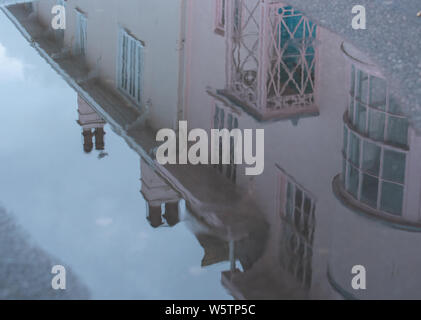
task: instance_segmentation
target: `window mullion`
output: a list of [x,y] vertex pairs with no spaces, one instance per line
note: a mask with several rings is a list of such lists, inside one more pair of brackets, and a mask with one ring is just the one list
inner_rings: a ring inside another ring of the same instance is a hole
[[371,111],[370,104],[370,94],[371,76],[367,74],[367,86],[366,109],[366,119],[365,130],[365,134],[369,135],[369,119]]
[[383,182],[382,178],[383,174],[383,167],[384,153],[384,149],[385,148],[381,147],[380,162],[379,174],[378,185],[377,204],[377,210],[380,210],[380,206],[382,190]]
[[385,123],[383,137],[384,141],[388,141],[388,132],[389,114],[389,107],[390,103],[389,98],[389,87],[387,87],[386,92],[386,98],[385,115]]
[[359,141],[359,150],[360,148],[358,172],[359,179],[358,184],[357,199],[359,200],[361,199],[362,187],[363,172],[362,168],[363,162],[363,158],[364,146],[363,139],[359,138],[358,137]]
[[[343,183],[344,182],[345,189],[348,190],[348,176],[349,172],[348,157],[348,151],[350,147],[349,145],[350,143],[349,139],[348,141],[347,150],[344,150],[343,159],[344,162],[345,160],[345,166],[344,179]],[[350,134],[348,129],[347,131],[347,139],[351,138],[350,137]]]
[[353,101],[353,113],[352,117],[353,117],[351,124],[352,122],[353,126],[356,122],[357,103],[357,99],[356,98],[357,94],[357,90],[359,90],[358,78],[360,75],[360,71],[356,69],[355,68],[354,75],[354,86]]
[[292,190],[292,212],[291,221],[292,226],[294,226],[295,216],[295,211],[296,203],[295,205],[296,193],[296,187],[295,183],[290,182],[293,187]]

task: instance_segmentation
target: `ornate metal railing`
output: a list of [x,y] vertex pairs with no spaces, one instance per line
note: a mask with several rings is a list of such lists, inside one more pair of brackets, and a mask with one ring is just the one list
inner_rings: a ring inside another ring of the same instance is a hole
[[290,6],[278,2],[274,3],[258,0],[234,0],[228,2],[227,15],[228,45],[227,51],[228,59],[227,87],[226,92],[241,103],[254,110],[264,117],[269,117],[279,115],[291,115],[316,111],[314,96],[316,85],[316,71],[317,53],[315,44],[316,34],[316,26],[301,13]]

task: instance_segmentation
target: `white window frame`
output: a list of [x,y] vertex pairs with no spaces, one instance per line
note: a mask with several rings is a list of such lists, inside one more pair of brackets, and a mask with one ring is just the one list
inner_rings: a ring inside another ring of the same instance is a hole
[[[398,145],[388,141],[388,125],[390,117],[407,119],[404,115],[391,113],[389,110],[391,102],[390,88],[386,84],[384,110],[377,108],[370,103],[371,96],[371,78],[376,77],[382,79],[381,77],[352,63],[351,68],[351,85],[349,97],[350,99],[346,113],[344,117],[345,124],[344,129],[344,140],[347,143],[343,147],[342,179],[344,187],[348,194],[355,199],[360,202],[362,206],[372,209],[387,215],[403,217],[406,212],[406,206],[407,178],[409,162],[409,131],[406,145]],[[388,180],[383,177],[385,151],[389,150],[405,155],[405,167],[404,178],[402,182]],[[393,184],[401,187],[403,191],[401,209],[401,213],[392,213],[381,209],[381,204],[383,193],[383,183]],[[380,148],[380,156],[379,173],[375,174],[363,169],[363,160],[365,152],[364,142],[370,143]],[[377,140],[368,136],[369,120],[369,112],[370,108],[385,115],[385,122],[382,140]],[[364,174],[378,180],[376,207],[362,201],[363,193],[363,180]],[[359,102],[366,110],[366,117],[364,125],[364,132],[358,132],[356,123],[357,107]],[[357,97],[357,92],[360,85],[358,75],[362,72],[367,78],[367,86],[366,84],[367,96],[364,102]],[[358,165],[354,164],[351,160],[351,135],[354,135],[359,141],[359,154]],[[351,168],[358,172],[358,181],[356,197],[349,192],[350,186],[349,177]]]
[[215,14],[214,29],[215,33],[222,35],[226,34],[225,33],[226,17],[226,11],[227,7],[226,6],[226,2],[229,0],[215,0]]
[[78,9],[75,9],[76,19],[76,34],[75,53],[79,55],[86,55],[87,45],[87,17],[83,12]]
[[[375,111],[376,113],[381,114],[385,117],[384,128],[381,140],[372,138],[375,140],[400,147],[406,147],[410,144],[409,137],[409,128],[408,130],[406,143],[401,145],[392,141],[389,136],[388,126],[391,118],[407,120],[407,117],[400,112],[398,113],[394,113],[390,111],[392,100],[391,102],[392,97],[390,93],[389,85],[387,85],[387,80],[373,74],[354,65],[351,65],[351,79],[350,102],[348,106],[348,118],[352,125],[357,129],[357,121],[358,105],[361,105],[366,111],[365,121],[363,131],[361,134],[368,135],[370,124],[370,119],[369,115],[371,111]],[[370,101],[373,78],[377,78],[386,82],[384,108],[384,110],[372,105]],[[367,78],[367,82],[366,87],[367,95],[363,101],[356,92],[360,89],[359,76],[362,72]]]
[[[408,150],[403,149],[381,143],[372,139],[366,137],[360,134],[347,124],[345,124],[344,134],[347,142],[347,146],[344,146],[343,154],[342,177],[345,189],[351,196],[366,206],[370,208],[392,216],[404,216],[405,212],[405,198],[407,186],[406,185],[409,160]],[[388,150],[405,155],[405,170],[403,176],[403,182],[394,181],[383,178],[385,151],[389,151]],[[396,185],[402,187],[403,193],[400,213],[391,213],[382,209],[381,206],[383,183],[387,183]],[[364,142],[370,143],[380,148],[379,173],[375,174],[363,169],[363,162],[365,151],[364,146]],[[363,180],[364,174],[378,180],[377,193],[376,208],[362,201],[363,191]],[[352,133],[359,141],[359,153],[358,166],[351,161],[351,137]],[[358,172],[358,181],[356,198],[348,191],[350,187],[349,176],[351,167]]]
[[[233,112],[227,108],[221,103],[214,101],[214,106],[212,114],[212,121],[211,128],[219,130],[226,129],[231,130],[239,128],[239,121],[238,116]],[[230,139],[230,164],[222,164],[222,146],[220,146],[219,165],[214,165],[215,168],[228,179],[229,179],[235,184],[238,179],[238,171],[237,164],[234,163],[234,145],[233,136]],[[219,113],[223,113],[223,118],[219,118]],[[231,119],[231,123],[229,122],[229,118]]]
[[118,50],[117,73],[117,77],[116,81],[117,87],[125,96],[138,106],[142,106],[143,91],[144,51],[144,44],[133,36],[125,28],[120,27],[119,31]]
[[[316,226],[316,207],[317,199],[313,194],[301,185],[283,169],[277,164],[278,174],[278,188],[277,207],[278,213],[281,219],[282,235],[281,247],[282,246],[281,266],[289,272],[306,288],[310,288],[312,284],[312,272],[313,249]],[[301,204],[297,206],[296,201],[297,189],[302,195]],[[306,199],[310,200],[310,205],[307,217],[304,209]],[[288,186],[291,186],[291,201],[288,206]],[[299,265],[301,262],[302,272],[300,276]],[[302,247],[304,249],[301,253],[299,249]],[[296,217],[296,212],[300,214]],[[291,244],[293,239],[294,246]]]

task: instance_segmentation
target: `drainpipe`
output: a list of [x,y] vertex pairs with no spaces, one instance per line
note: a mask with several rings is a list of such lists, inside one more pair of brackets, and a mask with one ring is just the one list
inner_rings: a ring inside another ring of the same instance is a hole
[[178,46],[179,54],[178,88],[177,114],[176,121],[174,128],[178,131],[178,122],[187,118],[186,114],[188,93],[189,73],[186,69],[186,65],[188,65],[188,61],[190,57],[190,42],[191,36],[189,27],[191,15],[191,8],[192,2],[189,0],[181,0],[180,15],[180,33]]

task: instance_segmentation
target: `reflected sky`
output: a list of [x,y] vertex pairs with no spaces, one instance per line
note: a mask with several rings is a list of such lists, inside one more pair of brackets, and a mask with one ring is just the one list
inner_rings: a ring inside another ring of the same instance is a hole
[[0,14],[0,93],[2,97],[0,112],[3,124],[0,128],[0,147],[1,205],[14,214],[17,221],[30,235],[34,243],[66,263],[89,289],[93,298],[182,299],[202,298],[200,299],[230,298],[220,283],[220,272],[228,267],[226,262],[203,269],[199,266],[204,250],[183,222],[174,227],[153,230],[146,221],[145,203],[140,192],[140,157],[118,136],[106,125],[106,157],[98,160],[98,152],[87,155],[82,150],[81,128],[77,123],[77,94],[29,45],[5,16]]

